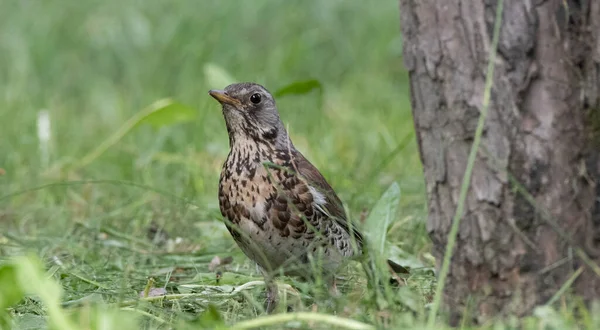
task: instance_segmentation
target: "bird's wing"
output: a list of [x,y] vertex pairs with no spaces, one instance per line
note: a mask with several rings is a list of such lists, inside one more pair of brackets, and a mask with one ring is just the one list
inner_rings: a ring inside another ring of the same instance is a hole
[[316,189],[316,194],[312,191],[313,195],[320,195],[321,201],[317,196],[313,196],[314,202],[317,208],[322,212],[338,223],[347,233],[352,233],[361,250],[363,246],[363,237],[358,228],[349,223],[341,201],[333,189],[315,166],[310,163],[299,151],[294,151],[292,165],[299,175],[307,181],[309,188]]

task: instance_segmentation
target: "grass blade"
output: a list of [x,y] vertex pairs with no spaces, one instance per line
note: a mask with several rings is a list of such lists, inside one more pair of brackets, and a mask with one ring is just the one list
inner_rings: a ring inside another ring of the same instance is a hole
[[350,319],[342,318],[337,316],[317,313],[301,312],[296,313],[289,313],[265,316],[250,320],[240,322],[232,326],[231,329],[251,329],[268,326],[277,325],[292,321],[297,321],[314,322],[318,324],[326,324],[347,329],[362,330],[368,330],[375,329],[374,326]]

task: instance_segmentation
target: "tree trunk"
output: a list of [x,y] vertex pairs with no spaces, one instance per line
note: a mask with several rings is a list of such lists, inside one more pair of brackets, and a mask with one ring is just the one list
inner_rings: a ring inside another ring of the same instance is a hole
[[[597,262],[600,258],[600,135],[600,0],[505,0],[504,4],[490,107],[469,190],[443,298],[455,322],[466,312],[480,322],[496,315],[524,315],[537,305],[546,303],[575,271],[584,267],[572,290],[588,299],[600,297],[600,278],[578,256],[578,250]],[[400,0],[405,65],[409,71],[414,121],[426,181],[429,215],[427,224],[439,270],[445,248],[478,118],[481,111],[487,64],[490,52],[497,0]]]

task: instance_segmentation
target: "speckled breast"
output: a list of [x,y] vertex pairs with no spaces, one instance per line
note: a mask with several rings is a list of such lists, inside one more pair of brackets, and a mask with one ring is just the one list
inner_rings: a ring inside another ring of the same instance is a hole
[[[267,272],[277,272],[283,268],[285,273],[291,275],[305,275],[307,272],[308,254],[318,254],[324,258],[321,264],[326,270],[337,268],[346,253],[340,250],[348,240],[348,234],[314,207],[313,198],[308,185],[296,174],[285,152],[269,152],[259,149],[248,148],[244,150],[232,150],[223,168],[219,188],[219,200],[221,212],[227,221],[226,225],[235,240],[247,256],[259,264]],[[268,157],[269,153],[279,157]]]

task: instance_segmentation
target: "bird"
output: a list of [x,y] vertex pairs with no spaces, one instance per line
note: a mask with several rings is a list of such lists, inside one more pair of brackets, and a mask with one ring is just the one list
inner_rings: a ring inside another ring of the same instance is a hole
[[210,90],[209,94],[221,104],[229,139],[230,150],[221,170],[218,192],[219,207],[227,228],[234,240],[247,257],[256,262],[265,279],[267,289],[265,309],[270,314],[277,304],[277,288],[272,280],[277,275],[295,276],[307,279],[318,275],[334,279],[331,285],[335,286],[335,275],[339,268],[348,261],[362,255],[365,248],[365,240],[361,231],[348,220],[341,200],[321,173],[294,145],[281,119],[273,95],[264,87],[256,83],[233,83],[222,90]]

